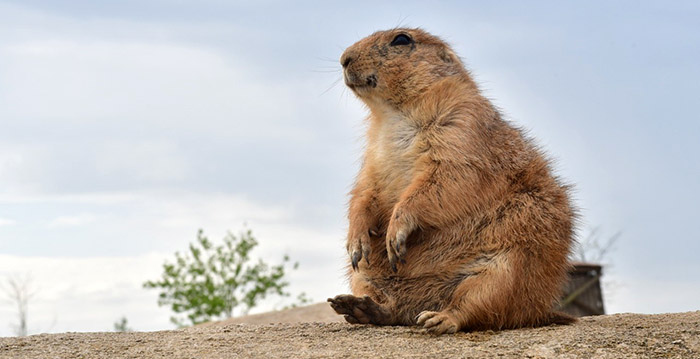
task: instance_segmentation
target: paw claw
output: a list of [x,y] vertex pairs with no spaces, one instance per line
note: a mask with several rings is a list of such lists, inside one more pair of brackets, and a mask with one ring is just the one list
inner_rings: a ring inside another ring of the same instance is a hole
[[392,269],[396,272],[396,263],[406,264],[407,240],[410,234],[414,231],[416,227],[410,217],[406,215],[404,211],[400,211],[399,209],[395,209],[387,230],[386,242],[387,252]]
[[[368,231],[365,231],[365,233],[356,231],[351,231],[348,237],[347,248],[353,270],[358,271],[359,269],[359,264],[363,256],[369,265],[370,244],[369,241]],[[361,235],[356,235],[356,233],[361,233]]]
[[416,318],[416,322],[417,324],[422,326],[425,322],[426,320],[431,318],[432,317],[438,313],[436,312],[426,311],[422,311],[424,312],[419,313],[417,317]]
[[387,322],[389,313],[368,296],[358,297],[351,295],[339,295],[329,300],[333,309],[337,314],[344,315],[345,320],[353,324],[383,324]]
[[355,324],[360,324],[360,323],[355,317],[346,314],[345,316],[344,314],[344,318],[348,323]]
[[351,259],[353,269],[356,271],[358,270],[358,264],[362,257],[362,252],[358,251],[354,251]]
[[420,313],[416,319],[417,325],[422,326],[430,333],[436,335],[456,333],[460,328],[460,327],[456,319],[452,315],[445,312],[439,312],[425,311]]

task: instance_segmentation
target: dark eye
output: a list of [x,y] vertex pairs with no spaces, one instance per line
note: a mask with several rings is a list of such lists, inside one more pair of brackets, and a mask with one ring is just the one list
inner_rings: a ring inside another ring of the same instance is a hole
[[408,45],[412,43],[414,41],[408,35],[404,34],[399,34],[394,38],[390,44],[390,46]]

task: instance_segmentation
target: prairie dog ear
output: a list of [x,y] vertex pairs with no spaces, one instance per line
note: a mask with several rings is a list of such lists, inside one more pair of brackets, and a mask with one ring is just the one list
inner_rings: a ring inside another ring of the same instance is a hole
[[457,55],[451,50],[450,49],[446,47],[442,47],[438,52],[438,57],[446,63],[452,63],[459,62]]

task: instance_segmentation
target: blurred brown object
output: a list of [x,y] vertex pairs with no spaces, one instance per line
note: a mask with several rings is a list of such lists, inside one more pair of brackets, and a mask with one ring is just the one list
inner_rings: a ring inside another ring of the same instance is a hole
[[578,262],[574,262],[569,272],[569,279],[565,286],[563,294],[559,304],[559,310],[563,311],[571,315],[578,317],[605,314],[600,279],[602,275],[602,266],[597,264]]

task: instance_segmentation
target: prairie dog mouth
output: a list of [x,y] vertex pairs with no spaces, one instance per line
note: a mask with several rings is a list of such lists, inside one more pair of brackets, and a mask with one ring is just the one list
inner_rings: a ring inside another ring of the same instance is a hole
[[377,76],[373,74],[365,77],[362,77],[351,74],[346,73],[344,75],[344,79],[346,86],[354,90],[361,88],[377,88]]

